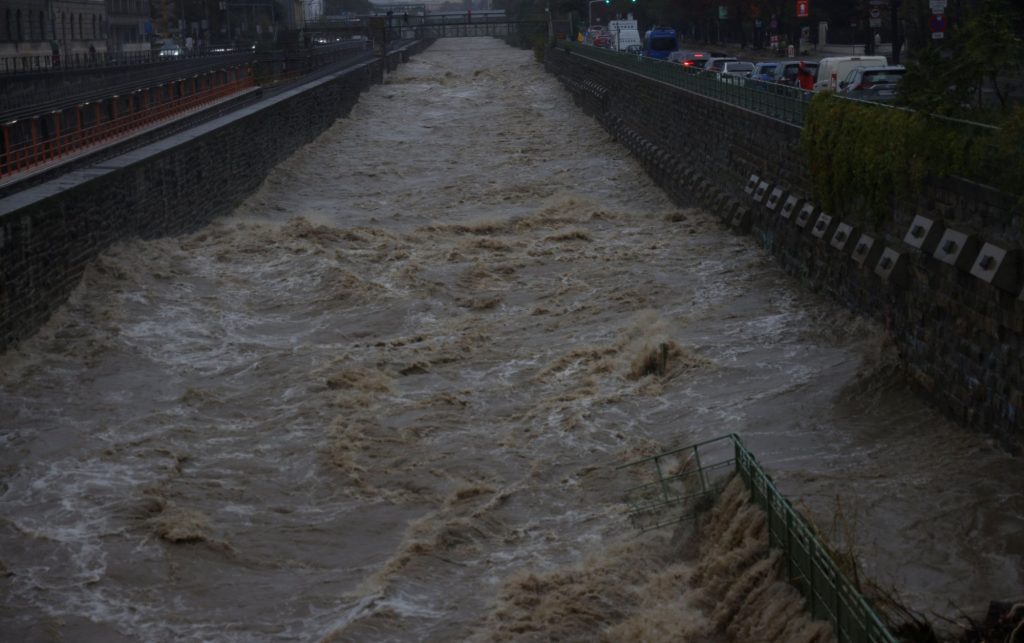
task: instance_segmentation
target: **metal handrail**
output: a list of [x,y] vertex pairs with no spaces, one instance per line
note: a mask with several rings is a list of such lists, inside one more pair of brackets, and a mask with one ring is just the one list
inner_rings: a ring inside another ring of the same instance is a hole
[[812,92],[785,85],[687,67],[680,64],[568,41],[558,41],[555,47],[573,55],[577,55],[693,93],[768,116],[789,123],[802,125]]
[[[349,64],[370,53],[371,41],[353,41],[332,45],[245,55],[252,65],[190,74],[175,74],[172,81],[148,86],[128,85],[121,91],[69,106],[61,106],[39,112],[27,110],[28,117],[0,119],[0,181],[6,181],[15,175],[93,150],[99,146],[185,114],[220,103],[229,96],[240,95],[257,84],[275,84],[275,90],[328,73],[342,64]],[[162,95],[166,87],[170,94],[166,99],[150,102],[149,96]],[[90,105],[88,114],[82,111]]]
[[[898,643],[873,606],[846,577],[832,558],[830,551],[807,520],[777,488],[775,484],[736,434],[729,434],[660,453],[616,467],[622,469],[645,465],[653,466],[657,480],[627,489],[626,496],[630,519],[644,531],[670,525],[695,517],[710,498],[717,495],[732,475],[724,475],[726,468],[741,477],[751,493],[751,500],[760,506],[766,514],[770,547],[781,549],[788,581],[806,598],[808,610],[814,618],[829,621],[839,643]],[[664,513],[673,508],[681,509],[676,516],[664,519]]]
[[[245,46],[208,46],[191,50],[183,50],[179,55],[169,56],[160,54],[160,50],[154,49],[127,52],[119,51],[108,51],[91,53],[82,51],[64,54],[55,58],[50,51],[14,55],[0,56],[0,77],[4,76],[45,73],[50,74],[58,74],[70,71],[90,70],[121,67],[146,66],[155,64],[166,65],[188,61],[210,60],[217,64],[222,64],[215,59],[228,57],[240,54],[251,56],[256,52],[253,44]],[[317,43],[308,47],[319,50],[338,46],[338,43]]]
[[[815,93],[801,88],[687,67],[676,63],[652,59],[585,44],[567,41],[558,41],[555,46],[565,51],[698,94],[734,105],[800,126],[804,124],[808,105]],[[926,113],[925,117],[948,126],[971,130],[975,133],[997,133],[1000,126],[936,114]],[[874,101],[868,101],[833,93],[832,98],[873,107],[913,113],[918,111],[907,107]]]
[[36,128],[33,128],[33,139],[16,143],[9,141],[8,124],[2,125],[3,146],[0,150],[0,179],[76,154],[107,142],[179,116],[184,113],[203,108],[212,103],[251,89],[254,83],[251,76],[247,75],[240,78],[209,87],[198,87],[193,84],[191,94],[181,95],[168,101],[151,105],[144,105],[137,112],[133,103],[131,112],[123,115],[111,115],[105,120],[98,113],[93,124],[82,127],[81,114],[77,114],[79,127],[65,132],[58,132],[47,138],[36,138]]

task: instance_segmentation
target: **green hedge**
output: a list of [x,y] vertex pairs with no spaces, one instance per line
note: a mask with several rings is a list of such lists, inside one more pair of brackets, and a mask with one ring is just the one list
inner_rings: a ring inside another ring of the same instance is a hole
[[815,96],[809,108],[801,142],[809,163],[815,199],[826,209],[834,213],[857,217],[877,226],[890,219],[895,207],[914,203],[923,192],[928,180],[956,175],[998,188],[1014,196],[1016,214],[1020,214],[1024,195],[1024,108],[1008,118],[1001,128],[988,128],[964,122],[940,118],[913,111],[840,99],[828,93]]

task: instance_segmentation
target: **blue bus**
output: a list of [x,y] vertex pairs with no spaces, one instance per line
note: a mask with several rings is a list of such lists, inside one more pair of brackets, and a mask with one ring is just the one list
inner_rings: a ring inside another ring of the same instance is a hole
[[657,59],[666,59],[671,51],[675,51],[679,49],[678,38],[675,30],[670,28],[658,27],[654,27],[646,32],[644,39],[643,50],[644,56]]

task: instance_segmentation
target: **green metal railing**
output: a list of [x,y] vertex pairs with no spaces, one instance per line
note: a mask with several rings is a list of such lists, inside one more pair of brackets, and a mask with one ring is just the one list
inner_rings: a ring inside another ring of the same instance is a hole
[[704,509],[703,505],[718,494],[731,477],[735,470],[734,449],[723,439],[716,439],[668,451],[618,467],[625,468],[648,464],[653,466],[657,477],[655,481],[630,488],[626,493],[626,501],[630,508],[629,517],[633,525],[643,531],[647,531],[670,525],[694,517]]
[[664,61],[574,42],[558,41],[555,47],[573,55],[577,55],[689,91],[707,97],[763,114],[790,123],[802,125],[812,93],[798,88],[731,75],[723,74],[686,67],[678,63]]
[[623,465],[619,469],[641,466],[652,466],[657,477],[655,481],[630,488],[626,493],[629,515],[634,524],[644,531],[673,524],[694,517],[709,506],[734,473],[741,477],[751,493],[751,499],[766,512],[770,547],[781,549],[787,578],[803,595],[813,618],[829,621],[839,643],[897,643],[872,606],[842,572],[808,522],[778,490],[768,475],[734,433],[676,449]]

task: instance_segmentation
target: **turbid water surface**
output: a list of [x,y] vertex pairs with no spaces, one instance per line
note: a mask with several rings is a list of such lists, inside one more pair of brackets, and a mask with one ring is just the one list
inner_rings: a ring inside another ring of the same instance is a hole
[[[92,264],[71,298],[38,334],[0,357],[0,572],[0,632],[5,640],[153,641],[549,639],[671,640],[751,640],[713,608],[714,568],[733,565],[729,554],[763,540],[763,525],[748,513],[720,515],[708,528],[713,546],[696,559],[661,532],[638,538],[624,519],[621,490],[636,480],[612,467],[666,447],[738,432],[790,496],[834,541],[860,554],[866,575],[920,611],[981,613],[990,599],[1024,595],[1024,467],[979,437],[947,422],[903,387],[884,330],[805,290],[751,241],[720,228],[712,214],[675,206],[527,53],[491,39],[442,40],[363,95],[353,112],[272,172],[261,189],[228,216],[189,236],[117,244]],[[792,620],[793,597],[776,588],[775,623]],[[647,359],[664,344],[667,371],[652,374]]]

